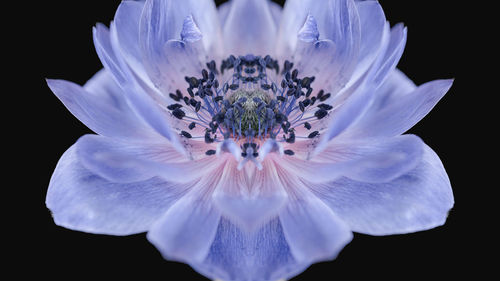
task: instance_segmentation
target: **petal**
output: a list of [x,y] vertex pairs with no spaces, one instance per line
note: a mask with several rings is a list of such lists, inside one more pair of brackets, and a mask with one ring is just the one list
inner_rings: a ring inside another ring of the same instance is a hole
[[172,130],[167,122],[168,116],[166,112],[160,108],[159,104],[149,95],[142,86],[137,80],[121,57],[115,52],[118,44],[114,27],[111,33],[107,28],[102,25],[98,25],[93,29],[95,47],[101,61],[106,69],[112,74],[116,81],[123,91],[130,107],[135,113],[138,116],[157,132],[169,140],[181,151],[183,150],[179,143],[178,136]]
[[272,161],[264,161],[262,171],[256,171],[255,165],[246,165],[242,171],[237,170],[238,163],[235,161],[230,161],[226,166],[220,183],[213,195],[214,204],[219,208],[223,215],[245,231],[252,232],[259,228],[277,215],[279,211],[286,201],[287,196],[277,177]]
[[154,133],[129,107],[122,91],[116,84],[107,70],[101,70],[92,79],[88,81],[84,88],[71,82],[62,80],[47,80],[48,86],[75,117],[96,133],[106,136],[124,138],[146,138],[153,135]]
[[230,53],[236,55],[244,55],[248,54],[261,55],[266,55],[270,53],[274,50],[275,39],[277,34],[277,27],[271,11],[271,6],[268,0],[232,0],[227,17],[223,27],[224,46],[226,53]]
[[452,191],[447,174],[439,158],[432,149],[426,146],[422,160],[416,168],[404,175],[392,181],[386,183],[374,184],[363,183],[347,179],[343,179],[329,184],[319,185],[309,185],[315,194],[319,197],[340,217],[350,226],[353,231],[373,235],[384,235],[406,233],[429,229],[444,224],[448,214],[454,203]]
[[222,219],[218,227],[216,237],[211,246],[210,251],[206,259],[201,262],[194,263],[190,263],[191,266],[204,275],[212,279],[231,281],[246,281],[250,280],[269,281],[274,281],[284,279],[288,280],[301,272],[311,264],[309,263],[302,263],[297,261],[292,255],[287,242],[284,236],[282,227],[280,222],[277,218],[271,221],[254,233],[250,233],[243,231],[237,226],[226,219]]
[[47,194],[46,203],[51,212],[56,224],[71,229],[93,233],[117,235],[128,235],[147,231],[153,223],[165,213],[173,203],[183,195],[190,186],[172,184],[156,178],[143,181],[125,184],[112,183],[94,174],[82,166],[78,158],[74,144],[61,157],[51,178]]
[[421,139],[413,135],[405,135],[390,138],[370,139],[364,139],[360,141],[331,142],[328,147],[315,157],[310,160],[292,159],[284,159],[278,162],[279,164],[299,177],[310,182],[318,183],[332,181],[338,179],[343,176],[360,181],[367,182],[385,182],[390,181],[406,173],[414,168],[420,161],[422,153],[422,148],[424,144]]
[[83,165],[92,172],[112,182],[128,182],[145,180],[157,176],[169,181],[186,183],[197,179],[210,171],[215,167],[214,160],[207,157],[197,160],[191,160],[176,150],[170,143],[165,141],[152,143],[140,142],[126,142],[95,135],[85,135],[79,139],[76,145],[78,155]]
[[355,2],[357,10],[359,14],[361,38],[360,39],[360,48],[358,61],[351,79],[354,80],[358,79],[363,73],[367,71],[372,64],[383,49],[383,36],[388,24],[386,20],[385,15],[381,6],[377,1],[359,1]]
[[343,247],[352,240],[352,233],[346,224],[336,216],[331,209],[308,190],[297,177],[277,165],[277,172],[289,195],[288,203],[279,216],[280,221],[283,227],[283,232],[294,258],[301,263],[312,263],[321,261],[334,259]]
[[[313,10],[308,14],[300,28],[295,35],[299,39],[296,45],[296,51],[294,57],[297,64],[297,68],[302,75],[307,76],[315,76],[314,86],[336,94],[346,85],[349,80],[358,60],[360,39],[361,39],[359,20],[356,8],[352,1],[338,0],[340,1],[331,1],[325,6],[321,12]],[[318,35],[321,40],[316,40],[310,35],[311,31],[315,36]],[[326,30],[324,25],[329,25]]]
[[394,69],[388,76],[384,83],[378,88],[376,92],[376,96],[374,102],[371,106],[367,114],[371,114],[376,112],[384,108],[390,104],[402,98],[406,95],[414,91],[417,87],[405,74],[398,69]]
[[377,86],[383,83],[391,71],[394,70],[402,55],[406,44],[407,33],[407,29],[401,24],[397,24],[391,29],[389,45],[387,46],[387,50],[382,60],[383,63],[379,66],[377,72],[374,77],[373,84]]
[[380,110],[376,112],[363,117],[346,133],[346,138],[361,137],[388,136],[395,136],[403,133],[412,127],[428,114],[437,103],[451,87],[453,80],[436,80],[422,85],[412,92],[394,99]]
[[148,233],[148,239],[162,254],[166,259],[189,263],[195,263],[203,261],[207,257],[211,245],[215,237],[220,218],[220,211],[211,204],[210,196],[217,185],[222,175],[224,168],[224,161],[213,172],[208,174],[196,183],[189,194],[186,195],[173,206],[168,211],[163,217],[154,224]]

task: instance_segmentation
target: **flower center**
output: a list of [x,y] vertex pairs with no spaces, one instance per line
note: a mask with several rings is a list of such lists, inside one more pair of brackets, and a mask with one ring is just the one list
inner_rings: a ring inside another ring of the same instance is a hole
[[[227,59],[223,60],[219,71],[214,60],[206,64],[208,69],[203,69],[200,77],[184,77],[189,86],[186,90],[187,96],[179,90],[169,95],[175,102],[167,107],[175,118],[185,121],[186,129],[180,131],[180,135],[187,139],[202,139],[208,144],[217,143],[228,152],[227,141],[231,140],[239,146],[243,164],[250,159],[259,167],[260,163],[256,159],[259,155],[259,148],[268,140],[273,140],[273,147],[281,145],[292,144],[299,138],[308,139],[317,138],[320,134],[320,130],[313,130],[314,126],[332,110],[332,106],[323,102],[329,98],[330,94],[320,90],[315,93],[311,86],[315,79],[315,76],[299,78],[297,69],[293,69],[293,63],[285,61],[281,72],[277,61],[268,56],[263,57],[250,55],[236,57],[231,55]],[[283,154],[291,156],[295,154],[292,149],[283,149]],[[216,149],[209,149],[204,153],[208,156],[216,154]],[[277,84],[274,80],[281,81]],[[271,71],[268,76],[267,70]],[[219,79],[224,82],[220,84]],[[227,72],[232,69],[232,73]]]

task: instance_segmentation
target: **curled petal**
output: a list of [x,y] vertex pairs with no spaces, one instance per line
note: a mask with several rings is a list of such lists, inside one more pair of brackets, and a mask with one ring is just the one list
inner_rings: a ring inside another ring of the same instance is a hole
[[424,230],[444,224],[448,214],[454,203],[452,191],[448,177],[438,156],[426,145],[422,159],[415,169],[389,182],[373,184],[350,180],[345,178],[328,184],[314,185],[308,185],[313,191],[320,198],[337,214],[348,224],[353,231],[373,235],[384,235],[413,232]]
[[70,229],[94,233],[117,235],[128,235],[147,231],[155,221],[161,217],[169,208],[176,201],[186,193],[190,186],[173,184],[157,178],[125,184],[114,183],[102,178],[83,167],[76,153],[76,146],[74,145],[65,152],[59,161],[51,178],[47,194],[46,203],[52,214],[56,224]]

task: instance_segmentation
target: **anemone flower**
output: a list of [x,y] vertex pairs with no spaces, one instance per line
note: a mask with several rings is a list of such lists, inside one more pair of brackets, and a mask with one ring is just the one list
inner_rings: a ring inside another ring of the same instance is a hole
[[165,258],[186,263],[205,276],[226,281],[272,281],[291,278],[316,262],[334,259],[356,232],[373,235],[401,234],[429,229],[443,224],[454,201],[447,173],[436,153],[415,135],[403,134],[427,114],[451,86],[452,80],[437,80],[417,86],[396,67],[405,46],[407,31],[401,23],[390,27],[378,1],[328,0],[288,0],[283,8],[267,0],[232,0],[217,8],[211,0],[122,1],[109,28],[99,23],[93,30],[95,48],[104,67],[82,87],[64,80],[48,80],[49,87],[71,112],[97,134],[83,136],[61,156],[50,182],[46,203],[57,225],[85,232],[114,235],[127,235],[144,232]]

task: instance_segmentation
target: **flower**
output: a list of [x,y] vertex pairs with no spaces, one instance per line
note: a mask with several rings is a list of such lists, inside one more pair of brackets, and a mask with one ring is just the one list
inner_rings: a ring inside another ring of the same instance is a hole
[[378,1],[328,0],[288,0],[283,10],[268,0],[234,0],[217,7],[209,0],[122,1],[109,28],[99,24],[94,29],[94,43],[104,68],[83,86],[61,80],[48,80],[49,87],[74,115],[98,135],[84,135],[63,154],[50,181],[46,203],[58,225],[85,232],[118,235],[148,232],[148,238],[166,258],[187,263],[203,275],[228,281],[272,281],[291,278],[315,262],[333,259],[352,238],[352,232],[381,235],[419,231],[442,225],[454,202],[448,177],[438,156],[419,137],[403,134],[427,114],[451,86],[452,80],[436,80],[417,87],[396,66],[405,46],[406,28],[400,24],[390,28]]

